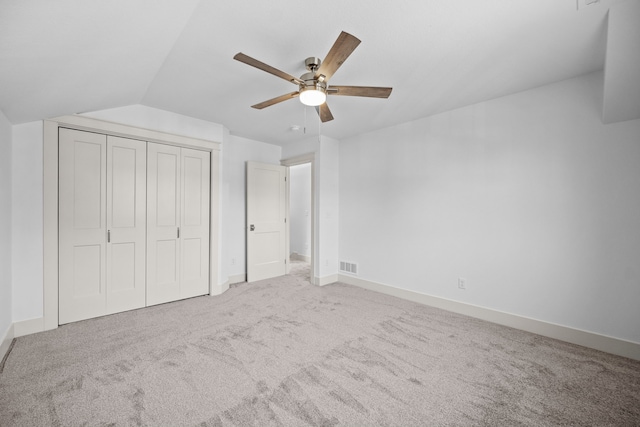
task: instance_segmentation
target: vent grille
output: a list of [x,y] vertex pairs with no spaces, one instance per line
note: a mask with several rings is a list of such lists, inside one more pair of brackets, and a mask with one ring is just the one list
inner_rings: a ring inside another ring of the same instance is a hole
[[352,274],[357,274],[357,264],[343,261],[340,261],[340,271]]

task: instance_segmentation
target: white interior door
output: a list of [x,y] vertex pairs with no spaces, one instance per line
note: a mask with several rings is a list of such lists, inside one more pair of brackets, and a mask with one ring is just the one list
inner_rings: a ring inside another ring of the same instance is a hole
[[59,134],[59,325],[106,314],[106,196],[106,136],[92,133],[60,128]]
[[187,298],[202,295],[209,293],[209,229],[210,219],[209,215],[210,207],[210,153],[198,150],[181,148],[181,204],[180,251],[181,255],[180,298]]
[[147,180],[147,305],[152,305],[180,299],[180,248],[179,240],[180,213],[180,177],[181,171],[180,148],[162,144],[148,143]]
[[251,282],[286,274],[286,179],[286,167],[255,162],[247,162],[247,281]]
[[146,142],[111,136],[107,136],[107,241],[106,250],[107,272],[106,276],[107,302],[107,314],[115,313],[145,306],[146,300],[145,286],[146,242]]

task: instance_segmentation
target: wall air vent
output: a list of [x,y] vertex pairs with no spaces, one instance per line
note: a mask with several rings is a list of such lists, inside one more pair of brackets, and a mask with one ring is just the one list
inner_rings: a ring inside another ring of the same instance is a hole
[[340,261],[340,271],[356,275],[357,273],[357,264],[343,261]]

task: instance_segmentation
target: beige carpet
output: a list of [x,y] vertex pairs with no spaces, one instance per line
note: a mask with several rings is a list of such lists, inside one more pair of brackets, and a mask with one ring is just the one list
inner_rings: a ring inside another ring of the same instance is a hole
[[0,426],[8,426],[498,426],[640,426],[640,362],[622,358],[390,297],[344,284],[314,287],[299,273],[253,284],[238,284],[221,296],[197,298],[67,325],[52,331],[18,338],[0,377]]

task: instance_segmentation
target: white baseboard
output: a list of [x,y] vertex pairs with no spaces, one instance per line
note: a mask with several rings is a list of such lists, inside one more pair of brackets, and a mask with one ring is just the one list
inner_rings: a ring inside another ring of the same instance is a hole
[[293,260],[297,260],[309,263],[311,262],[311,260],[310,256],[303,255],[295,252],[294,252],[290,254],[290,259]]
[[15,337],[14,334],[14,325],[10,324],[8,328],[5,332],[0,343],[0,363],[8,351],[12,341]]
[[14,322],[14,334],[15,338],[35,333],[41,332],[45,330],[44,325],[44,318],[43,317]]
[[214,296],[219,295],[225,292],[229,287],[229,282],[227,279],[227,281],[221,284],[216,285],[212,285],[211,289],[210,296]]
[[240,274],[232,276],[229,277],[229,282],[230,286],[232,284],[241,283],[246,281],[246,274],[242,273],[243,274]]
[[339,281],[339,275],[337,274],[333,274],[335,275],[331,275],[323,277],[314,277],[314,282],[312,283],[319,286],[323,286],[334,283],[338,281]]
[[229,280],[224,283],[220,285],[220,294],[224,293],[225,292],[229,289],[230,285],[230,281]]
[[219,295],[227,291],[232,284],[239,283],[246,281],[246,274],[238,274],[240,275],[231,276],[223,283],[213,287],[210,295],[212,296]]
[[338,279],[341,282],[419,303],[480,319],[556,339],[609,353],[634,359],[640,361],[640,343],[637,343],[539,320],[504,312],[416,292],[358,278],[353,276],[339,275]]

